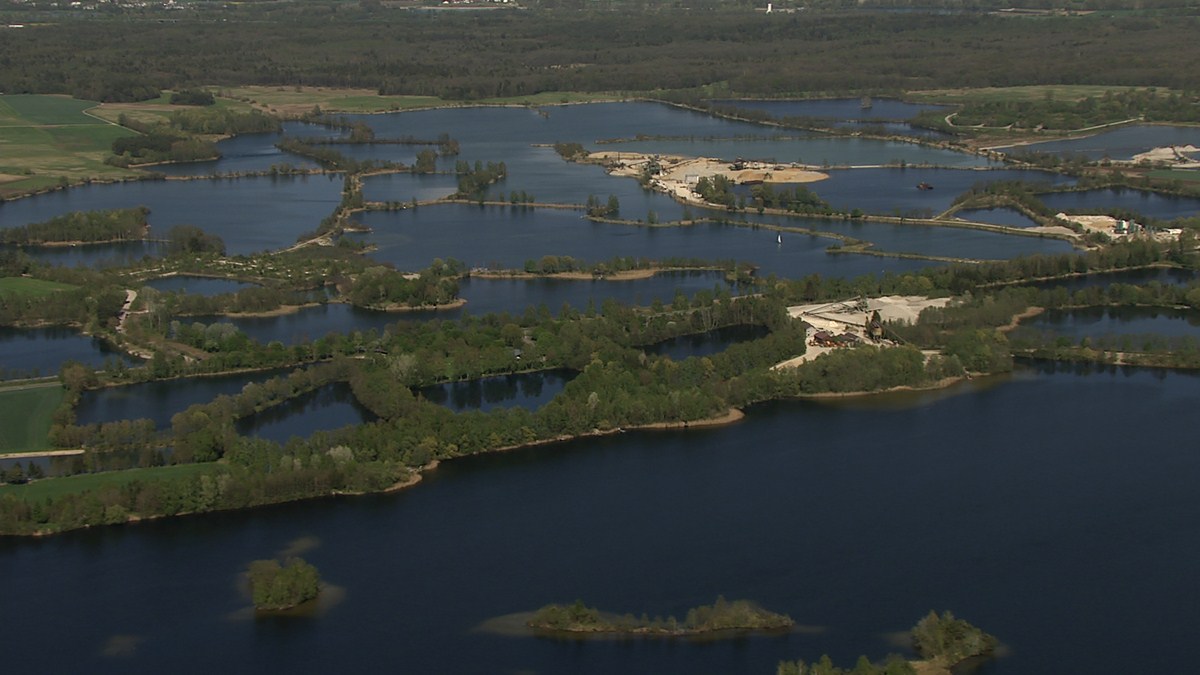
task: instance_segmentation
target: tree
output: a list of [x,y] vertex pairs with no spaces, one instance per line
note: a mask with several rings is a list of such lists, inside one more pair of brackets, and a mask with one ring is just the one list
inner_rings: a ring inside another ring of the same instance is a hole
[[286,609],[316,598],[320,589],[320,578],[317,569],[300,558],[289,558],[283,566],[276,560],[256,560],[250,564],[248,576],[255,608],[261,610],[275,610]]

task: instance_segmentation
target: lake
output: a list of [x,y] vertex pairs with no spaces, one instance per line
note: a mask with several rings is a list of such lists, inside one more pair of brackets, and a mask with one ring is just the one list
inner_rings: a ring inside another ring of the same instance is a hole
[[1047,141],[1036,143],[1019,148],[1008,148],[1013,152],[1024,150],[1039,152],[1082,156],[1092,160],[1107,158],[1118,160],[1130,160],[1135,155],[1155,148],[1176,145],[1200,145],[1200,126],[1139,125],[1121,127],[1115,130],[1075,139]]
[[1076,340],[1084,337],[1127,336],[1157,335],[1167,337],[1178,337],[1189,336],[1200,339],[1200,313],[1189,310],[1147,307],[1091,307],[1082,309],[1050,310],[1021,322],[1021,330],[1045,332],[1068,336]]
[[[756,265],[761,275],[804,276],[811,273],[849,277],[886,271],[901,272],[929,266],[928,262],[853,255],[830,255],[825,250],[836,241],[832,238],[784,233],[784,246],[776,246],[776,232],[748,227],[706,222],[686,227],[644,227],[588,221],[578,211],[445,205],[392,212],[361,213],[361,221],[374,231],[350,236],[379,246],[369,256],[403,270],[422,270],[435,257],[454,257],[472,267],[522,269],[526,260],[549,255],[568,255],[593,263],[619,256],[641,256],[656,259],[675,257],[705,259],[731,259]],[[845,234],[877,243],[878,250],[995,259],[1034,253],[1056,253],[1070,251],[1070,244],[1059,240],[1019,237],[973,230],[783,217],[741,213],[717,216],[750,223],[777,224]]]
[[355,399],[348,383],[336,382],[236,421],[235,427],[239,434],[257,437],[283,443],[294,437],[306,438],[318,431],[327,431],[350,425],[356,425],[374,421],[378,418]]
[[97,368],[102,368],[106,362],[123,362],[127,365],[141,364],[141,360],[127,355],[110,347],[101,340],[81,334],[78,330],[65,327],[19,328],[0,326],[0,379],[15,379],[29,377],[57,375],[63,363],[72,360]]
[[159,429],[169,428],[173,416],[193,405],[209,402],[221,395],[232,396],[239,394],[248,382],[262,382],[276,376],[287,375],[288,370],[265,371],[147,382],[123,386],[84,391],[75,409],[77,425],[111,422],[126,419],[151,419]]
[[680,336],[644,347],[646,353],[670,358],[679,361],[692,357],[700,357],[709,356],[723,351],[734,344],[755,340],[768,335],[770,331],[765,326],[749,325],[734,325],[702,333]]
[[485,412],[497,408],[522,407],[531,410],[539,408],[557,395],[579,373],[569,370],[548,370],[496,376],[472,380],[446,383],[418,388],[415,393],[427,400],[447,407],[457,412],[475,410]]
[[1147,191],[1132,189],[1109,188],[1105,189],[1041,194],[1036,196],[1048,207],[1057,211],[1090,211],[1094,213],[1101,213],[1108,209],[1120,209],[1132,211],[1146,217],[1163,220],[1195,216],[1200,213],[1200,199],[1165,195]]
[[[108,184],[95,183],[6,202],[0,204],[0,226],[6,227],[44,221],[68,212],[148,206],[152,237],[165,237],[173,225],[190,224],[223,238],[229,255],[244,254],[290,246],[301,234],[315,230],[322,219],[330,214],[340,201],[343,179],[336,175],[311,176],[250,177],[237,179],[204,179],[181,181],[143,181]],[[100,254],[104,246],[74,248],[96,248]]]
[[[1200,621],[1200,580],[1192,569],[1200,554],[1200,539],[1192,536],[1200,511],[1194,488],[1200,457],[1187,442],[1200,378],[1181,372],[1060,367],[1023,370],[1011,378],[985,378],[949,391],[825,403],[792,401],[755,406],[738,426],[685,432],[635,432],[446,462],[415,488],[393,495],[336,498],[255,510],[100,528],[40,540],[0,539],[0,572],[7,582],[1,608],[22,618],[5,626],[12,672],[146,672],[207,671],[317,673],[337,671],[608,673],[772,673],[779,659],[815,659],[825,652],[847,668],[861,652],[875,659],[897,649],[885,635],[907,629],[930,609],[949,609],[1000,637],[1012,652],[984,669],[990,675],[1057,675],[1080,672],[1144,672],[1148,658],[1162,672],[1189,672],[1195,661],[1191,636]],[[816,629],[718,642],[679,640],[554,640],[498,635],[477,628],[489,618],[576,599],[616,612],[679,614],[720,594],[757,601]],[[251,560],[279,554],[299,549],[343,598],[317,619],[247,619],[237,577]]]

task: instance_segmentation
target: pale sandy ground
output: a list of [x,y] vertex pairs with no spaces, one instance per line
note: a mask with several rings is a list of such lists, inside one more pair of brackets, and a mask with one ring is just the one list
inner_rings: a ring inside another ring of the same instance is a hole
[[637,177],[649,161],[658,161],[662,170],[652,181],[657,188],[683,201],[702,203],[692,189],[699,178],[723,175],[735,183],[759,182],[782,183],[808,183],[827,179],[828,175],[803,165],[754,162],[746,162],[744,168],[735,170],[729,162],[708,158],[694,158],[670,155],[652,155],[639,153],[612,151],[590,153],[589,159],[604,164],[612,175]]
[[[882,322],[901,321],[907,323],[915,322],[921,310],[930,307],[945,307],[951,298],[929,298],[922,296],[884,296],[864,300],[865,309],[860,309],[855,301],[842,301],[793,306],[788,308],[789,315],[794,319],[801,319],[813,325],[816,329],[838,334],[848,332],[863,336],[866,323],[872,312],[879,311]],[[805,354],[778,363],[773,368],[778,369],[798,366],[833,350],[833,348],[809,345]]]
[[1200,167],[1200,162],[1195,158],[1200,149],[1193,145],[1185,145],[1181,146],[1170,146],[1158,147],[1146,152],[1134,155],[1132,161],[1137,162],[1144,161],[1168,163],[1180,168],[1195,168]]

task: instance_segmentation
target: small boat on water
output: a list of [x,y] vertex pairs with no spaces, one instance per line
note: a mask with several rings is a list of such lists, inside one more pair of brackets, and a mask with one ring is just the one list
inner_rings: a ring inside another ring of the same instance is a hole
[[860,101],[860,108],[864,110],[871,109],[873,105],[872,100],[870,96],[864,96]]
[[782,245],[782,239],[781,234],[777,234],[777,245]]
[[926,182],[919,182],[916,187],[920,190],[925,191],[934,189],[933,185]]

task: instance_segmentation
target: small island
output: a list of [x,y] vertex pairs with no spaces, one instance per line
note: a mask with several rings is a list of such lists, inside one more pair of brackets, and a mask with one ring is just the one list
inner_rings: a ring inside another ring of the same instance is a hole
[[318,571],[314,566],[299,558],[290,558],[282,565],[275,559],[258,560],[251,562],[247,573],[255,609],[260,612],[276,612],[290,609],[309,601],[316,599],[320,591],[320,579]]
[[990,657],[995,653],[999,643],[995,637],[946,611],[941,614],[931,611],[912,628],[909,635],[913,649],[921,656],[922,660],[910,661],[896,654],[889,655],[882,663],[873,663],[865,656],[860,656],[852,669],[835,666],[827,654],[811,664],[801,660],[779,662],[775,675],[951,675],[953,667],[969,660]]
[[684,636],[725,631],[766,631],[790,628],[795,623],[789,616],[770,612],[747,600],[728,601],[719,595],[714,604],[689,609],[682,621],[673,616],[650,618],[644,615],[638,619],[629,613],[623,616],[609,615],[587,606],[579,600],[570,605],[551,604],[540,608],[526,624],[530,627],[542,631],[568,633],[612,633],[653,636]]

